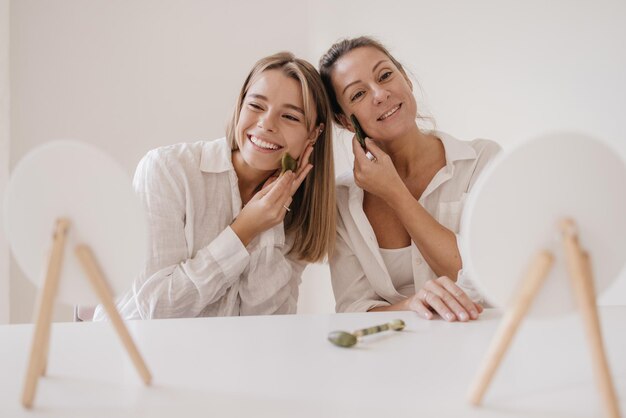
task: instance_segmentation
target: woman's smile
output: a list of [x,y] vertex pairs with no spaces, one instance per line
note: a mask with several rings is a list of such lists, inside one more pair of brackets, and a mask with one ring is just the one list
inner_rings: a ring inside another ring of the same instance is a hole
[[249,141],[252,143],[254,149],[260,152],[270,153],[282,150],[284,147],[277,144],[266,139],[262,139],[252,134],[247,135]]

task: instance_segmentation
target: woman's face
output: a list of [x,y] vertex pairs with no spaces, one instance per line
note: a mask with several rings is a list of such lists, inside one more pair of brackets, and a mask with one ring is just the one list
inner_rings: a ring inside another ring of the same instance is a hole
[[366,134],[371,138],[377,140],[389,140],[400,136],[414,128],[417,111],[416,101],[412,93],[412,85],[386,54],[373,47],[360,47],[349,52],[336,61],[331,76],[332,83],[339,103],[346,116],[344,126],[351,128],[347,118],[354,113]]
[[[280,165],[282,155],[287,151],[295,160],[301,155],[308,142],[314,142],[318,132],[317,127],[307,132],[300,82],[285,75],[279,70],[267,70],[258,75],[250,86],[243,102],[237,125],[237,142],[241,155],[247,164],[256,169],[269,171],[277,169]],[[316,114],[309,116],[315,121]]]

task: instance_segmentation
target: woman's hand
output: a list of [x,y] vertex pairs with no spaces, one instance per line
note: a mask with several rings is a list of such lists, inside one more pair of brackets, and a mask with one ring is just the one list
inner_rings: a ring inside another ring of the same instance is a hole
[[[365,139],[368,152],[364,150],[354,136],[353,141],[353,152],[355,157],[354,164],[354,176],[356,185],[370,193],[386,200],[390,200],[392,194],[406,187],[399,176],[391,159],[386,153],[376,146],[374,142],[368,138]],[[367,152],[375,158],[375,159],[368,158]]]
[[463,290],[456,285],[452,280],[447,277],[443,276],[436,279],[427,281],[424,285],[416,294],[401,302],[387,307],[381,307],[373,309],[371,311],[394,310],[409,310],[414,311],[422,317],[426,319],[432,319],[433,315],[432,311],[436,312],[444,319],[450,322],[458,320],[462,322],[477,319],[479,314],[483,312],[483,306],[472,301]]
[[422,316],[427,319],[432,319],[431,309],[448,321],[453,321],[457,320],[463,322],[470,320],[477,319],[479,314],[484,310],[481,305],[472,301],[463,290],[456,285],[452,280],[445,276],[436,279],[427,281],[421,289],[412,297],[408,301],[408,307]]
[[260,191],[256,193],[244,207],[231,226],[231,227],[246,247],[251,240],[262,232],[271,228],[283,221],[285,216],[292,201],[292,197],[313,167],[308,161],[313,146],[308,145],[301,156],[296,173],[288,171],[282,175],[270,177],[265,183]]

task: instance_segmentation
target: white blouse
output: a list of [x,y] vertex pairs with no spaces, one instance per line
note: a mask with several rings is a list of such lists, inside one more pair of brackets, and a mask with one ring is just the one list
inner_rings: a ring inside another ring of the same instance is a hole
[[[245,247],[230,226],[242,207],[237,178],[231,159],[231,150],[225,138],[217,140],[178,144],[152,150],[140,161],[135,174],[133,185],[145,208],[149,224],[149,247],[144,271],[135,279],[129,291],[119,299],[117,304],[123,319],[138,319],[208,316],[278,314],[295,313],[301,274],[306,264],[286,255],[291,247],[290,241],[285,239],[283,222],[263,232]],[[101,319],[106,315],[100,305],[96,310],[94,320]]]
[[[330,260],[331,278],[338,312],[352,312],[367,311],[375,307],[388,305],[399,302],[408,297],[397,289],[381,254],[374,231],[363,209],[364,191],[355,184],[352,170],[337,177],[337,203],[338,207],[337,236],[335,251]],[[419,199],[419,203],[441,224],[456,234],[458,243],[459,225],[466,196],[487,164],[500,150],[499,145],[493,141],[478,139],[471,141],[462,141],[442,132],[433,132],[441,140],[445,150],[446,165],[435,175]],[[411,263],[414,288],[419,289],[428,280],[438,278],[423,258],[415,243],[411,242]],[[461,269],[457,278],[457,284],[475,301],[480,301],[481,297]]]

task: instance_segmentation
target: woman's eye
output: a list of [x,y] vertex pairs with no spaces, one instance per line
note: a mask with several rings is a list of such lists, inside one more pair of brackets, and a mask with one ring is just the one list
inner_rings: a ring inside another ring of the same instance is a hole
[[360,98],[364,93],[363,91],[359,91],[353,95],[350,100],[353,101],[354,101]]
[[257,110],[262,110],[262,107],[258,104],[253,102],[249,102],[248,105],[251,108]]
[[298,122],[301,120],[295,116],[288,114],[287,114],[283,116],[285,118],[292,121]]
[[380,81],[383,81],[387,79],[391,76],[392,72],[391,71],[387,71],[383,73],[380,78]]

